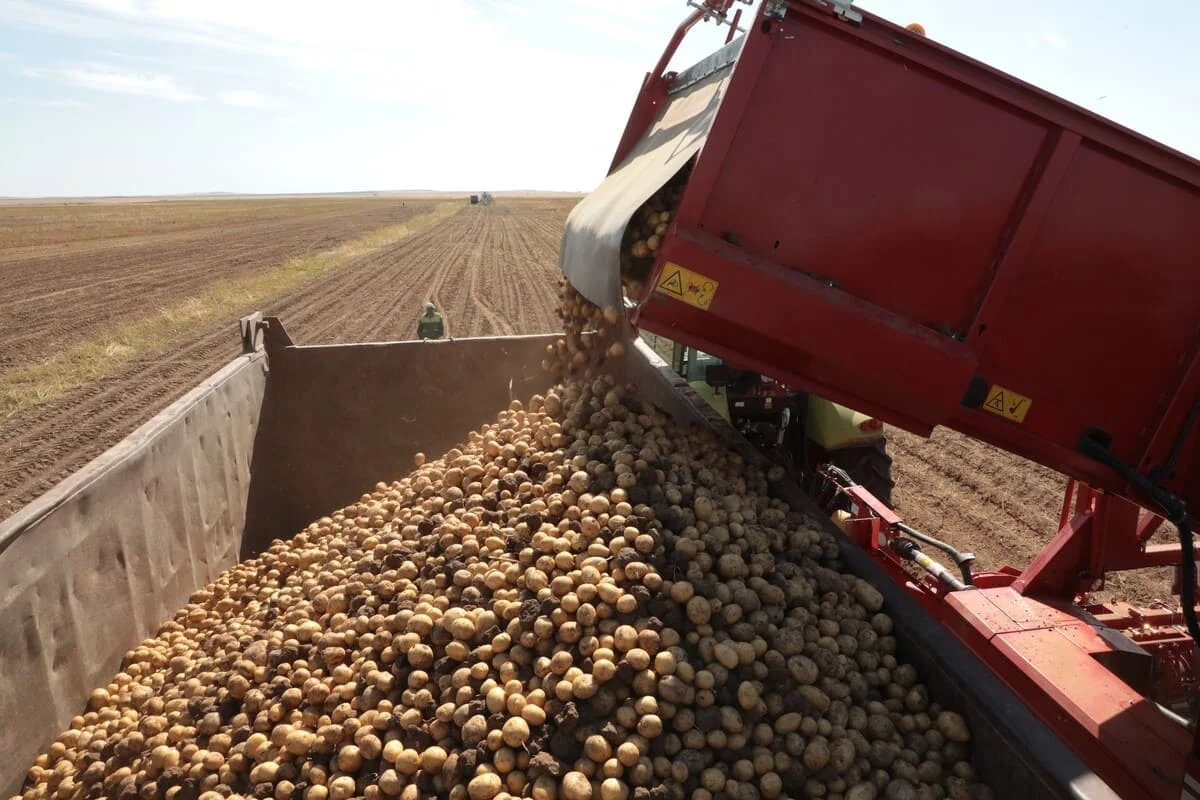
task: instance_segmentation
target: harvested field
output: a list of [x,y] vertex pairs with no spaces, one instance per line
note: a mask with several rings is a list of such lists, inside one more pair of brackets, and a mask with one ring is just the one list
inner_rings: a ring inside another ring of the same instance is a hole
[[[264,312],[280,315],[297,341],[307,344],[415,338],[415,325],[421,302],[430,297],[445,311],[448,335],[461,336],[546,332],[557,329],[556,256],[564,220],[575,200],[507,200],[488,207],[465,207],[440,223],[350,262],[260,305]],[[7,516],[106,449],[236,355],[238,345],[234,317],[198,331],[183,344],[128,361],[116,372],[53,402],[18,412],[0,423],[0,519]],[[111,256],[111,272],[129,276],[156,270],[160,254],[180,266],[195,262],[193,272],[214,281],[232,267],[228,256],[210,253],[204,268],[205,248],[195,244],[188,259],[166,249],[131,249],[133,263]],[[304,235],[284,233],[271,222],[271,232],[254,234],[253,241],[280,248],[295,238],[309,243],[329,237],[316,222],[301,226]],[[243,252],[242,269],[270,268],[282,256],[278,249],[263,253]],[[409,200],[408,207],[381,213],[364,227],[392,225],[415,205]],[[131,294],[123,315],[145,310],[147,287]],[[159,304],[181,300],[190,290],[165,287]],[[6,329],[0,339],[3,352],[9,352],[9,340],[24,332]],[[98,304],[122,287],[115,275],[108,292],[97,292]],[[57,300],[53,308],[66,319],[74,315]],[[60,281],[74,280],[69,269],[61,265]],[[328,238],[322,250],[338,244],[337,238]],[[342,219],[340,231],[356,224]]]
[[[0,304],[0,371],[35,362],[118,323],[139,317],[200,292],[218,280],[228,280],[266,270],[296,256],[325,251],[369,232],[400,223],[432,208],[435,201],[392,198],[309,201],[242,200],[178,201],[155,203],[0,206]],[[57,211],[62,217],[56,220],[50,214]]]

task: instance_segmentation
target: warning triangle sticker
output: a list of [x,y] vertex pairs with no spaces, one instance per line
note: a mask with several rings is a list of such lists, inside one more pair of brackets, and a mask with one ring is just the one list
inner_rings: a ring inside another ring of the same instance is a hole
[[1003,391],[997,391],[985,404],[987,408],[1003,413],[1006,411]]
[[680,269],[676,269],[672,274],[658,284],[658,288],[667,293],[682,297],[684,292]]

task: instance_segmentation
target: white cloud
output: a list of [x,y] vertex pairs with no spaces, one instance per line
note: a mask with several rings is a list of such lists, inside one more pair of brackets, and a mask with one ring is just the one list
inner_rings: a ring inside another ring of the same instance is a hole
[[612,3],[608,0],[571,0],[561,6],[572,16],[576,15],[575,7],[581,7],[610,16],[616,16],[623,17],[627,20],[635,20],[644,22],[653,20],[658,16],[667,15],[671,18],[681,21],[690,11],[681,3],[677,5],[667,5],[661,4],[656,8],[637,3]]
[[228,105],[240,107],[257,108],[264,108],[268,106],[268,100],[266,96],[256,91],[244,90],[236,90],[223,93],[220,96],[221,101]]
[[574,17],[573,24],[587,28],[598,33],[617,38],[639,46],[653,47],[661,44],[660,39],[646,32],[645,28],[632,21],[617,21],[610,18],[594,14],[581,14]]
[[200,100],[199,96],[180,87],[172,75],[166,74],[137,73],[100,63],[89,63],[55,68],[41,68],[25,67],[20,70],[20,74],[26,77],[52,80],[92,90],[145,97],[175,102],[182,102]]
[[139,3],[135,0],[67,0],[70,5],[80,6],[115,14],[131,14],[136,13],[139,9]]
[[[254,46],[229,32],[222,36],[213,35],[203,28],[173,24],[169,19],[155,20],[142,13],[96,13],[94,8],[34,3],[26,0],[0,0],[0,27],[41,30],[78,38],[113,40],[134,38],[151,41],[197,45],[229,51],[254,52]],[[125,7],[125,4],[110,4],[115,8]]]
[[20,0],[0,0],[0,17],[7,25],[24,29],[47,30],[72,36],[100,38],[111,38],[114,34],[112,27],[90,15]]
[[76,109],[91,109],[95,107],[94,104],[70,99],[51,99],[39,98],[9,97],[8,103],[37,106],[47,108]]
[[[263,107],[276,111],[267,118],[284,129],[321,126],[326,119],[356,114],[372,119],[383,153],[369,178],[400,185],[488,182],[493,185],[592,186],[602,177],[645,71],[657,59],[669,34],[688,11],[678,0],[623,6],[606,16],[603,0],[441,0],[419,6],[387,0],[351,0],[332,11],[325,0],[43,0],[0,0],[0,28],[34,26],[76,38],[106,41],[79,45],[87,58],[119,66],[122,72],[172,76],[166,93],[199,94],[244,108]],[[687,43],[708,52],[724,31],[701,25]],[[356,151],[328,180],[352,181]],[[540,17],[535,25],[505,13],[523,9]],[[302,140],[278,158],[296,157],[307,146]],[[201,73],[226,71],[242,73],[215,79]],[[396,38],[416,26],[426,34]],[[289,97],[285,113],[278,98]]]
[[1059,34],[1053,31],[1047,31],[1044,35],[1044,40],[1053,47],[1057,49],[1063,50],[1068,48],[1069,44],[1067,40]]

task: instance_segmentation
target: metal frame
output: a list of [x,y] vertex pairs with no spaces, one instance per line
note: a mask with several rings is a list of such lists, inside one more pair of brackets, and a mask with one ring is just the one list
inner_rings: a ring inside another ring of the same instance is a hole
[[[734,0],[698,0],[688,4],[695,9],[677,28],[655,66],[645,77],[629,119],[610,166],[610,172],[619,166],[640,139],[666,102],[676,73],[667,73],[667,67],[687,34],[698,22],[714,17],[724,19]],[[731,27],[729,41],[736,32],[741,13],[740,9]]]

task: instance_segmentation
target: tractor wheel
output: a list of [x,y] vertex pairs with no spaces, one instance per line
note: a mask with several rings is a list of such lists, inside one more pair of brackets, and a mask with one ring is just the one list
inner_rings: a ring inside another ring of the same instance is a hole
[[829,462],[847,472],[857,483],[890,508],[894,508],[892,501],[892,493],[894,482],[892,475],[892,459],[887,450],[887,437],[882,437],[865,446],[840,449],[830,454]]

